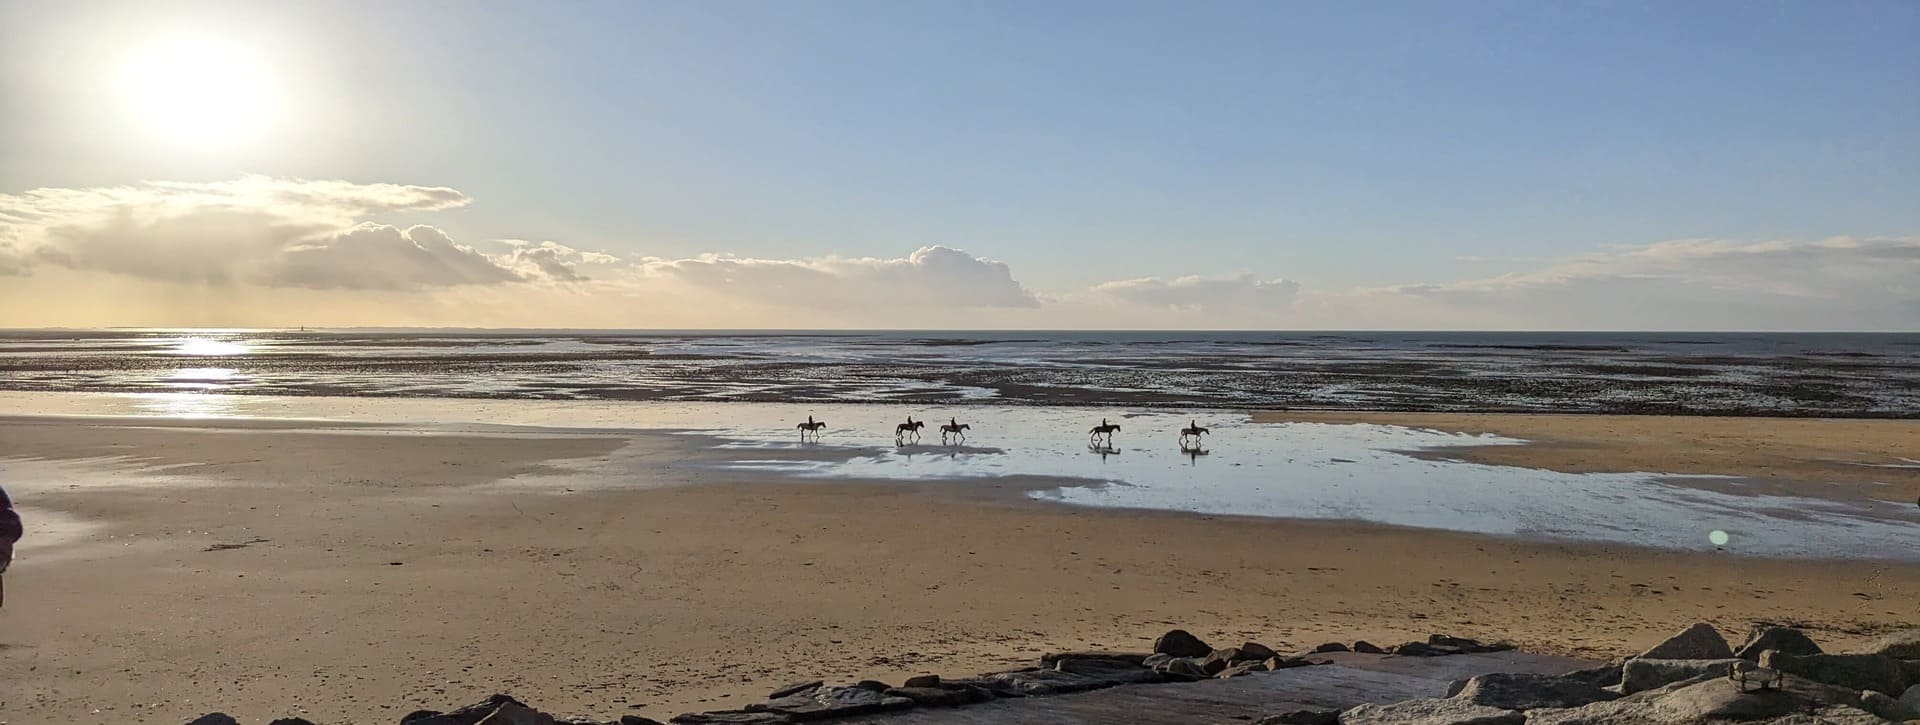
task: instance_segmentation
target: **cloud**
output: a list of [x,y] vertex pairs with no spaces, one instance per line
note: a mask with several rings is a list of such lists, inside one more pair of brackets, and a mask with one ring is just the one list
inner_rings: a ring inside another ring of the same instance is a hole
[[1153,277],[1105,282],[1090,288],[1095,294],[1130,303],[1186,310],[1202,308],[1237,308],[1250,311],[1269,311],[1290,306],[1300,289],[1298,282],[1284,279],[1263,280],[1252,274],[1226,276],[1184,276],[1169,280]]
[[394,226],[366,223],[327,238],[290,245],[274,259],[261,281],[269,286],[292,286],[322,289],[371,289],[402,290],[411,288],[524,281],[524,277],[465,245],[458,244],[437,228],[420,224],[403,230]]
[[130,186],[77,189],[44,188],[15,195],[0,194],[0,271],[22,275],[41,265],[190,284],[246,284],[357,289],[386,289],[515,281],[523,277],[431,227],[396,228],[362,223],[366,217],[389,213],[445,210],[466,205],[469,198],[452,188],[251,177],[209,183],[149,182]]
[[713,255],[673,260],[649,258],[635,264],[640,277],[670,281],[732,297],[782,305],[824,306],[953,307],[1031,308],[1040,305],[1037,297],[1014,278],[1008,265],[943,246],[924,246],[904,258],[864,258],[760,259]]
[[545,240],[537,244],[521,240],[501,240],[513,248],[506,254],[494,259],[530,278],[543,278],[558,282],[580,282],[588,278],[579,271],[582,267],[590,265],[602,265],[611,266],[620,264],[622,260],[610,254],[580,251],[568,246]]
[[1482,279],[1367,288],[1311,296],[1313,304],[1385,325],[1578,329],[1913,329],[1920,320],[1920,237],[1858,239],[1837,237],[1812,242],[1682,239],[1613,249],[1564,259],[1530,271]]

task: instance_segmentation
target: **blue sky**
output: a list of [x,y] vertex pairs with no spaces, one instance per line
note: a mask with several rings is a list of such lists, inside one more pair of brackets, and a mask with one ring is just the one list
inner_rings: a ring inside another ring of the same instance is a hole
[[[1904,248],[1920,228],[1920,3],[1901,2],[993,3],[874,2],[125,4],[0,2],[0,194],[154,181],[216,182],[246,175],[456,188],[472,200],[458,209],[382,210],[371,221],[431,225],[476,248],[502,238],[544,241],[626,257],[691,258],[708,252],[771,260],[840,256],[895,258],[933,244],[1000,261],[1042,298],[1140,278],[1251,276],[1298,281],[1306,292],[1462,282],[1536,273],[1584,256],[1678,239],[1806,243],[1840,236]],[[243,148],[172,150],[115,133],[86,77],[101,60],[166,27],[245,39],[288,98],[274,136]],[[1895,320],[1916,298],[1902,285],[1872,308]]]

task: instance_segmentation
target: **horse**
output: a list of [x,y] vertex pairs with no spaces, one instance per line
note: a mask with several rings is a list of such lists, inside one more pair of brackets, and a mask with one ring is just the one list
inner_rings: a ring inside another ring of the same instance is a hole
[[815,421],[811,415],[809,415],[807,421],[796,426],[800,433],[802,440],[807,439],[810,433],[816,440],[820,432],[825,426],[824,421]]
[[919,432],[926,424],[922,421],[915,421],[909,416],[906,423],[896,425],[896,441],[900,441],[909,437],[914,440],[918,440],[920,434]]
[[1111,444],[1113,433],[1120,430],[1121,426],[1117,424],[1109,424],[1107,419],[1103,418],[1101,424],[1090,429],[1090,441],[1099,439],[1104,437],[1109,445]]
[[1180,438],[1183,443],[1189,438],[1193,438],[1196,444],[1201,436],[1208,433],[1209,429],[1205,427],[1198,426],[1197,419],[1191,421],[1190,426],[1180,430]]
[[965,431],[971,428],[966,424],[959,424],[956,418],[950,418],[950,423],[941,426],[941,430],[943,443],[947,442],[949,435],[954,436],[956,442],[964,441],[965,437]]

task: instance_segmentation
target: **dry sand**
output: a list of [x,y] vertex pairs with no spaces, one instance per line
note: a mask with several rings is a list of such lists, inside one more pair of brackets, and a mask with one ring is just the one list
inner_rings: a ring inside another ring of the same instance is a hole
[[[1219,644],[1254,639],[1283,649],[1357,637],[1387,644],[1435,632],[1511,640],[1536,650],[1602,656],[1636,650],[1698,619],[1738,632],[1753,621],[1793,623],[1836,645],[1916,620],[1920,567],[1907,564],[1768,560],[1595,545],[1563,545],[1367,525],[1080,509],[977,494],[982,484],[769,483],[667,466],[695,454],[685,439],[649,434],[500,435],[259,423],[163,424],[103,419],[0,419],[0,453],[30,526],[0,611],[0,722],[174,722],[217,708],[254,722],[297,713],[323,723],[386,723],[415,707],[443,708],[504,690],[552,711],[610,717],[740,705],[789,680],[971,673],[1067,647],[1143,648],[1158,631],[1182,625]],[[1638,447],[1573,436],[1579,418],[1467,416],[1462,429],[1551,437],[1572,459],[1526,465],[1656,468]],[[1716,451],[1747,447],[1771,459],[1810,422],[1739,419],[1735,434],[1709,419],[1684,419],[1670,430],[1714,429]],[[1908,423],[1852,423],[1802,460],[1896,454]],[[662,465],[617,489],[570,487],[575,469],[611,455]],[[1619,431],[1670,425],[1663,419],[1630,419]]]

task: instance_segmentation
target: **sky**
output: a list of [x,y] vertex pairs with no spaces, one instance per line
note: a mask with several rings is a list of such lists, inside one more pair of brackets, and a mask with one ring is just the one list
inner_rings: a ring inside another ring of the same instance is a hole
[[1445,2],[127,2],[0,0],[0,326],[416,326],[606,328],[955,328],[1920,330],[1920,26],[1920,4],[1909,2]]

